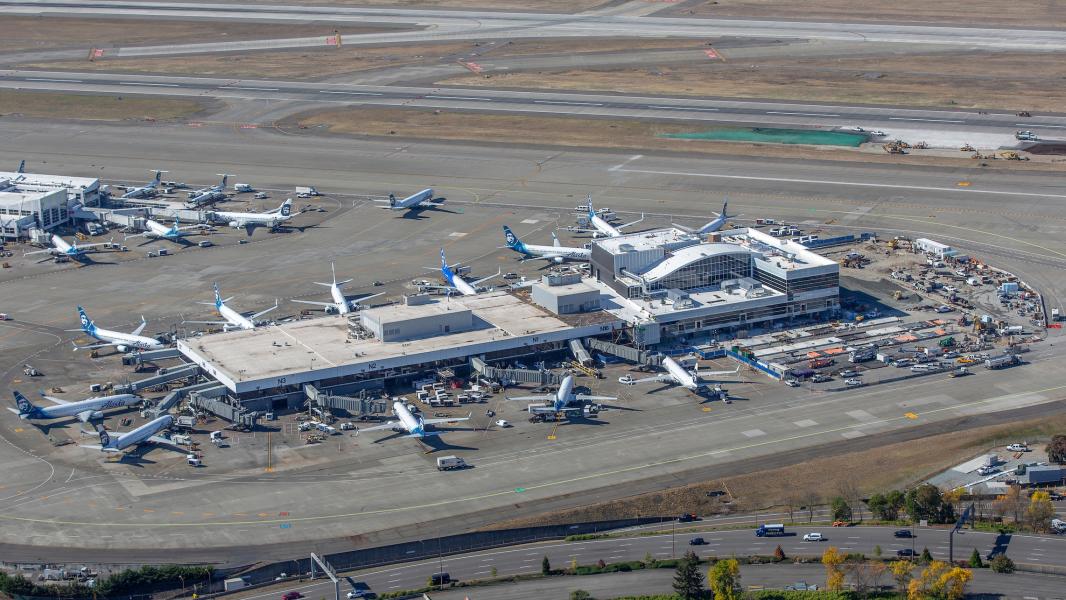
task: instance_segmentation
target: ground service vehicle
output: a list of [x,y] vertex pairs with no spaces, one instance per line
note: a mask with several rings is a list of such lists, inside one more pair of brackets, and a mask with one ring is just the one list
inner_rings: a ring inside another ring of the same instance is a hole
[[455,456],[445,456],[437,458],[437,468],[439,471],[454,470],[466,468],[468,466],[463,459]]
[[755,530],[755,536],[762,537],[781,536],[785,535],[785,526],[782,524],[764,524]]
[[320,195],[318,191],[312,186],[296,186],[295,191],[297,197],[304,198],[318,196]]

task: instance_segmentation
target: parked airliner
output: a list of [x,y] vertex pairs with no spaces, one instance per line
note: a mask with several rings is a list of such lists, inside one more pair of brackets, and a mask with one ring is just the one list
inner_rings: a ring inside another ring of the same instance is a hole
[[432,436],[438,436],[439,432],[427,430],[427,426],[438,424],[466,421],[471,417],[457,417],[426,419],[421,415],[414,415],[402,401],[395,401],[393,405],[393,411],[398,420],[385,423],[380,425],[362,429],[361,432],[365,432],[390,429],[399,433],[406,432],[406,437],[422,439]]
[[245,228],[250,235],[255,226],[265,226],[274,229],[292,219],[292,198],[286,200],[276,208],[263,213],[237,212],[213,211],[208,214],[208,218],[214,221],[226,222],[231,227],[235,229]]
[[699,228],[695,229],[673,223],[673,226],[688,233],[694,233],[702,235],[718,231],[724,226],[728,219],[736,217],[740,215],[728,215],[727,212],[727,200],[723,205],[721,213],[716,213],[716,218]]
[[104,416],[101,411],[113,408],[118,408],[140,403],[144,400],[138,396],[130,394],[123,394],[92,398],[72,402],[41,394],[42,397],[56,404],[56,406],[40,407],[35,405],[19,392],[14,390],[13,394],[17,409],[7,408],[18,415],[20,419],[33,421],[54,419],[65,417],[76,417],[83,423],[87,423],[92,420],[102,420]]
[[523,255],[523,260],[534,260],[539,259],[548,260],[558,264],[566,260],[589,261],[591,256],[591,250],[585,248],[563,247],[553,231],[552,235],[554,242],[553,246],[534,245],[524,244],[508,226],[504,225],[503,230],[507,247]]
[[140,237],[144,237],[154,239],[160,239],[178,242],[183,242],[182,238],[188,235],[193,230],[201,232],[205,229],[210,229],[210,226],[201,224],[186,226],[180,226],[179,221],[176,217],[172,226],[168,227],[152,219],[148,219],[144,222],[147,230],[141,233],[133,234],[125,236],[124,240]]
[[150,182],[140,187],[135,187],[126,191],[121,197],[124,199],[133,199],[149,197],[155,194],[157,188],[161,182],[161,175],[167,171],[156,170],[154,179]]
[[109,453],[115,453],[120,452],[130,447],[145,443],[155,443],[173,446],[173,442],[167,438],[156,435],[173,424],[173,418],[169,415],[163,415],[127,433],[111,432],[99,429],[100,445],[81,445],[81,447],[96,449]]
[[330,288],[330,292],[333,302],[323,302],[303,300],[292,300],[294,302],[319,306],[323,307],[326,313],[346,314],[358,309],[358,305],[362,302],[384,294],[384,292],[376,294],[364,296],[356,300],[349,300],[344,294],[341,289],[344,285],[354,280],[350,279],[337,282],[334,263],[331,263],[331,270],[333,275],[333,279],[332,283],[317,282],[312,282],[318,285]]
[[375,202],[387,202],[389,205],[378,207],[384,209],[396,211],[419,211],[428,209],[435,210],[445,203],[443,199],[434,199],[434,190],[430,187],[417,193],[402,199],[397,199],[393,194],[389,194],[388,199],[375,199]]
[[197,302],[204,305],[214,306],[218,313],[226,321],[182,321],[186,323],[218,325],[222,325],[224,331],[239,330],[251,330],[257,327],[255,320],[279,307],[277,300],[274,306],[254,314],[246,315],[233,309],[225,304],[234,297],[222,299],[217,282],[213,285],[214,293],[214,302]]
[[28,256],[40,254],[48,254],[52,257],[65,257],[77,260],[82,260],[85,254],[91,250],[100,247],[110,246],[111,242],[80,245],[76,241],[72,243],[68,243],[60,236],[53,234],[51,238],[52,248],[24,253],[24,256]]
[[693,392],[698,392],[706,388],[706,383],[700,381],[704,377],[716,378],[721,376],[739,373],[740,365],[735,370],[709,371],[699,372],[698,366],[689,372],[672,358],[668,356],[663,359],[662,365],[666,372],[655,376],[638,379],[634,379],[628,375],[620,378],[619,382],[628,385],[634,385],[647,382],[654,382],[673,383]]
[[526,408],[530,414],[549,414],[582,412],[586,401],[608,401],[618,399],[613,397],[578,394],[573,393],[574,383],[573,375],[566,375],[562,381],[557,392],[553,394],[529,396],[511,397],[506,398],[513,401],[535,401],[550,402],[550,404],[538,405],[531,404]]
[[141,324],[131,333],[125,333],[98,328],[81,306],[76,306],[80,318],[81,328],[69,331],[81,332],[102,342],[84,346],[74,345],[74,350],[90,350],[110,346],[114,346],[118,351],[123,353],[133,350],[156,350],[164,348],[164,343],[156,339],[140,335],[146,326],[143,316]]
[[584,217],[587,225],[593,229],[573,227],[566,228],[571,231],[593,233],[593,237],[618,237],[624,234],[620,230],[636,224],[644,220],[644,213],[638,220],[620,225],[614,226],[609,223],[597,213],[593,206],[590,193],[587,199],[587,204],[588,210]]
[[445,286],[424,286],[429,288],[442,289],[448,292],[456,292],[462,295],[469,296],[478,294],[477,286],[486,281],[499,276],[502,274],[502,269],[497,273],[471,282],[467,282],[453,270],[459,267],[461,263],[457,263],[453,265],[449,266],[446,259],[444,249],[441,247],[441,264],[440,271],[443,279],[449,285]]

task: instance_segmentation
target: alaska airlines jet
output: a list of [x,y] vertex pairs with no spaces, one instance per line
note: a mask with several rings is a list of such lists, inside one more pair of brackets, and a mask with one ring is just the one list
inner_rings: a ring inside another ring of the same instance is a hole
[[673,226],[688,233],[694,233],[702,235],[718,231],[724,226],[728,219],[736,217],[740,215],[727,215],[727,201],[724,201],[721,213],[715,213],[716,218],[697,229],[694,229],[673,223]]
[[211,187],[191,192],[188,199],[186,200],[186,204],[195,207],[211,202],[225,199],[225,192],[228,174],[219,174],[222,178],[220,183]]
[[207,214],[213,220],[227,222],[229,226],[235,229],[245,228],[250,236],[253,228],[257,226],[269,226],[272,230],[291,219],[292,198],[285,200],[279,207],[263,213],[228,212],[216,211]]
[[486,281],[502,274],[502,269],[498,270],[498,273],[470,282],[465,281],[462,277],[455,272],[452,268],[458,268],[461,263],[449,266],[446,260],[444,248],[441,248],[441,265],[440,270],[442,277],[448,286],[426,286],[428,287],[458,292],[460,295],[470,296],[478,294],[477,286]]
[[102,420],[104,416],[101,411],[108,409],[123,407],[139,403],[143,401],[138,395],[124,394],[101,397],[96,397],[74,402],[63,400],[42,394],[40,395],[46,399],[56,404],[56,406],[40,407],[33,404],[20,392],[14,390],[13,394],[17,409],[7,408],[18,415],[20,419],[33,421],[75,416],[83,423],[87,423],[91,420]]
[[406,437],[422,439],[432,436],[438,436],[440,432],[432,431],[427,431],[427,427],[437,424],[467,421],[470,417],[461,417],[426,419],[420,415],[414,416],[403,401],[395,401],[393,405],[394,415],[399,419],[395,421],[390,421],[381,425],[361,429],[362,432],[390,429],[399,433],[406,432]]
[[567,247],[562,246],[554,232],[552,234],[554,246],[529,245],[522,242],[507,225],[503,225],[503,231],[507,247],[525,256],[524,260],[544,259],[558,264],[568,260],[589,261],[591,254],[591,249]]
[[173,417],[169,415],[163,415],[127,433],[111,432],[99,429],[100,445],[81,445],[81,447],[96,449],[110,453],[120,452],[130,447],[143,443],[157,443],[167,445],[173,445],[172,441],[164,437],[155,435],[173,424]]
[[217,282],[214,286],[214,293],[215,299],[213,303],[207,302],[200,302],[199,304],[214,306],[219,314],[226,321],[183,321],[187,323],[222,325],[225,332],[236,329],[245,330],[250,330],[255,329],[256,325],[255,320],[278,307],[277,300],[275,306],[254,314],[247,316],[225,305],[233,297],[222,299]]
[[206,228],[210,230],[210,226],[202,224],[191,225],[183,227],[179,225],[179,221],[176,217],[173,224],[170,228],[154,220],[150,219],[146,220],[145,225],[147,229],[145,232],[124,236],[126,241],[132,238],[143,237],[167,240],[177,242],[183,242],[183,238],[189,234],[188,232],[193,230],[202,231]]
[[93,338],[102,341],[100,343],[83,346],[74,345],[74,350],[90,350],[114,345],[119,352],[125,353],[131,350],[156,350],[164,348],[164,344],[156,339],[139,335],[147,325],[142,316],[142,322],[132,333],[124,333],[98,328],[81,306],[77,306],[82,328],[68,331],[82,332]]
[[25,160],[21,160],[17,169],[16,172],[19,176],[13,181],[18,182],[25,178]]
[[656,382],[673,383],[693,392],[698,392],[707,387],[701,380],[702,376],[717,377],[739,373],[740,366],[733,370],[699,372],[697,368],[689,371],[684,368],[668,355],[663,361],[663,368],[667,371],[665,373],[650,377],[635,380],[628,376],[620,378],[620,383],[631,385],[648,382]]
[[53,234],[51,238],[52,248],[24,253],[24,256],[28,256],[40,254],[48,254],[52,257],[66,257],[77,260],[81,260],[87,252],[96,248],[110,245],[110,242],[106,243],[98,243],[82,245],[78,245],[77,241],[70,243],[66,242],[63,238],[57,235]]
[[593,233],[593,237],[618,237],[624,234],[620,230],[638,223],[644,220],[644,213],[639,220],[617,226],[613,226],[600,216],[594,208],[590,194],[587,198],[587,212],[585,215],[585,220],[592,229],[569,227],[568,230],[579,232],[588,232]]
[[444,203],[444,199],[434,200],[434,190],[430,187],[417,193],[402,199],[397,199],[391,192],[387,200],[379,199],[375,199],[375,202],[388,202],[388,205],[379,207],[379,208],[397,211],[419,211],[429,209],[438,209]]
[[584,401],[608,401],[618,399],[614,397],[573,394],[574,380],[573,375],[566,375],[562,381],[557,392],[553,394],[532,396],[507,397],[508,400],[517,401],[537,401],[550,402],[550,404],[538,405],[531,404],[526,408],[530,414],[552,414],[582,412]]
[[333,283],[313,282],[317,285],[329,287],[333,302],[323,302],[303,300],[291,300],[294,302],[319,306],[323,307],[327,313],[348,314],[358,308],[359,303],[384,294],[384,292],[362,297],[357,300],[349,300],[343,293],[341,289],[344,285],[354,280],[350,279],[338,282],[336,276],[334,263],[331,262],[331,270],[333,274]]
[[128,190],[120,197],[123,199],[133,199],[147,197],[153,195],[156,189],[161,184],[161,175],[166,172],[156,170],[154,179],[150,182],[141,187],[136,187]]

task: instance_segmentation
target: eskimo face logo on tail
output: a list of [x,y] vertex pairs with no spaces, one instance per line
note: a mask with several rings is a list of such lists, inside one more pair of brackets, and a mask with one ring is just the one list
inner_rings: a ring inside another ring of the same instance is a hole
[[504,226],[505,240],[507,245],[511,247],[516,247],[518,243],[518,239],[512,231],[508,227]]
[[34,408],[27,398],[17,391],[15,391],[14,396],[17,407],[20,414],[31,414],[34,412]]
[[100,440],[101,446],[106,447],[110,446],[111,442],[110,438],[106,431],[100,431]]
[[92,333],[95,328],[92,322],[82,308],[78,307],[79,316],[82,330],[88,333]]
[[291,210],[291,203],[287,202],[282,205],[281,211],[281,215],[285,217],[290,216]]

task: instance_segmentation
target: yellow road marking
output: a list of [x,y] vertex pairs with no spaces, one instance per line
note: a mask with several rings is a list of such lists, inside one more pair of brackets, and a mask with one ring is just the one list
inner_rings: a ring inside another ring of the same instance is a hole
[[907,418],[913,420],[918,418],[918,415],[912,412],[908,412],[903,415]]

